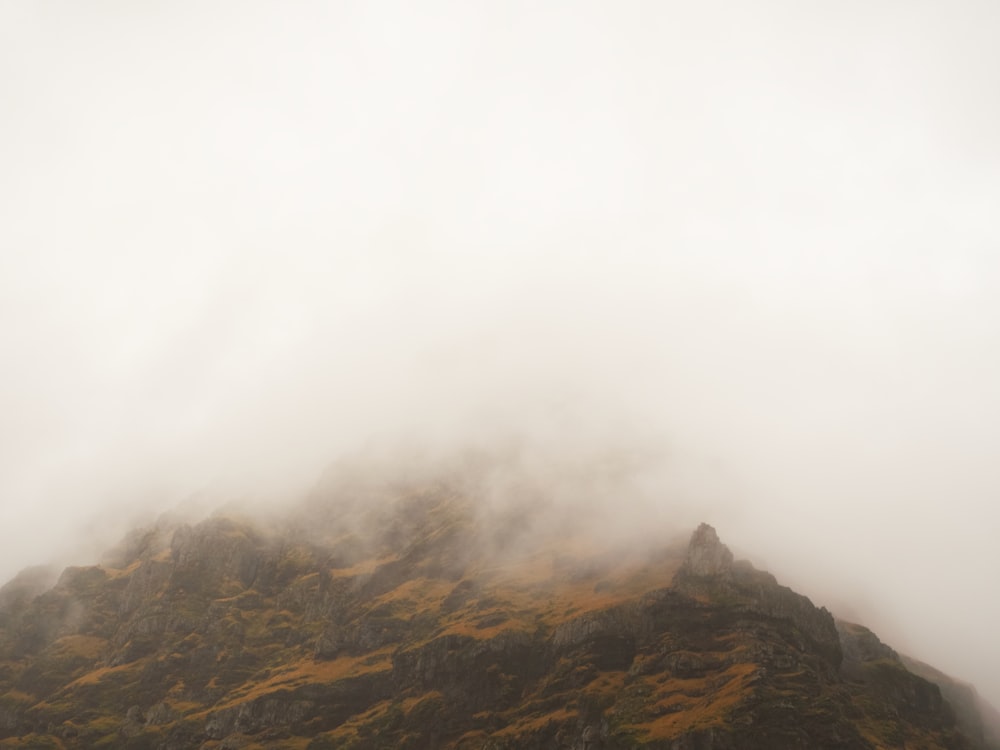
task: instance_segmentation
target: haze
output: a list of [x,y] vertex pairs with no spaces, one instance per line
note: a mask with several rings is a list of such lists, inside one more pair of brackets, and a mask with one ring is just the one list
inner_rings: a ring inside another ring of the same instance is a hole
[[725,542],[820,603],[861,618],[894,646],[968,681],[1000,705],[996,634],[1000,471],[1000,6],[993,2],[689,3],[129,3],[6,2],[0,12],[0,579],[47,560],[85,562],[133,520],[185,503],[200,508],[237,498],[291,504],[340,456],[399,441],[436,453],[518,439],[540,454],[583,464],[604,456],[642,469],[614,513],[635,525],[712,522]]

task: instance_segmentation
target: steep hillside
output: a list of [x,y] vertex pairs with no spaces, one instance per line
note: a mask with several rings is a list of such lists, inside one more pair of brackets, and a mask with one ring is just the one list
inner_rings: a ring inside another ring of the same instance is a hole
[[65,569],[53,585],[43,570],[29,571],[0,589],[0,748],[453,748],[457,750],[663,748],[747,749],[756,748],[983,748],[988,740],[964,703],[958,722],[943,675],[915,669],[861,626],[843,623],[749,564],[735,561],[711,527],[702,525],[688,539],[629,549],[578,533],[571,523],[544,538],[535,534],[526,508],[484,516],[462,489],[429,483],[418,490],[386,487],[380,500],[364,494],[313,504],[266,526],[223,515],[192,526],[167,522],[133,533],[98,566]]

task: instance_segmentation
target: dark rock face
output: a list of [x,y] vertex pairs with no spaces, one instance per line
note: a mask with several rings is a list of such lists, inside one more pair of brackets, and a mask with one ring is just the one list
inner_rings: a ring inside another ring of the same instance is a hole
[[[315,529],[269,532],[225,518],[134,533],[99,566],[66,570],[52,589],[15,582],[0,590],[0,740],[18,738],[21,746],[185,748],[229,746],[375,748],[482,750],[620,750],[733,750],[918,746],[959,750],[986,747],[965,716],[961,729],[941,688],[908,670],[898,655],[861,627],[835,623],[829,613],[746,563],[738,563],[710,526],[700,525],[685,548],[636,559],[619,552],[583,557],[553,549],[516,558],[488,559],[469,508],[439,488],[402,499],[392,514],[379,510],[364,542],[357,535],[359,519],[321,535]],[[516,548],[516,525],[505,531],[504,550]]]
[[205,723],[204,732],[209,739],[222,739],[235,733],[253,734],[272,727],[295,727],[307,716],[315,712],[315,704],[311,701],[282,696],[257,699],[226,709],[211,713]]
[[706,524],[701,524],[692,536],[685,559],[673,582],[675,588],[696,596],[706,596],[756,615],[790,621],[796,626],[801,648],[807,645],[823,655],[835,669],[839,667],[842,658],[840,638],[832,615],[824,608],[816,608],[810,600],[786,587],[780,586],[772,575],[755,569],[746,562],[734,563],[731,551],[720,542],[715,530]]
[[895,651],[880,641],[877,636],[868,629],[862,626],[837,620],[836,627],[838,636],[840,640],[844,657],[843,671],[847,675],[854,677],[861,676],[865,664],[881,660],[897,663],[901,660]]

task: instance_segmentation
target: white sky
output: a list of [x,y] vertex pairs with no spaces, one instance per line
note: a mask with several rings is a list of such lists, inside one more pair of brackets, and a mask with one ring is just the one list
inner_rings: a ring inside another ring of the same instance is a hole
[[201,491],[294,498],[335,456],[375,440],[406,433],[446,442],[503,431],[533,430],[583,444],[657,438],[688,497],[729,543],[821,602],[854,606],[892,644],[968,680],[1000,704],[997,584],[1000,547],[1000,4],[983,2],[227,3],[107,2],[6,2],[0,12],[0,579],[109,533],[115,522]]

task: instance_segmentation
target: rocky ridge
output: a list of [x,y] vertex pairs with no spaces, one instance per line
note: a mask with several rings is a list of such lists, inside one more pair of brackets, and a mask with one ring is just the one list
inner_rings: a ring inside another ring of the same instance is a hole
[[604,550],[566,538],[533,548],[513,545],[519,524],[482,524],[464,493],[440,484],[404,492],[364,517],[343,510],[321,529],[294,521],[265,529],[246,520],[219,516],[192,526],[167,521],[132,534],[99,565],[68,569],[49,587],[42,576],[20,577],[0,590],[0,747],[255,748],[404,748],[608,750],[643,747],[651,750],[916,747],[961,750],[991,747],[982,722],[940,677],[915,669],[862,627],[846,623],[734,556],[707,524],[697,528],[688,543],[644,551]]

